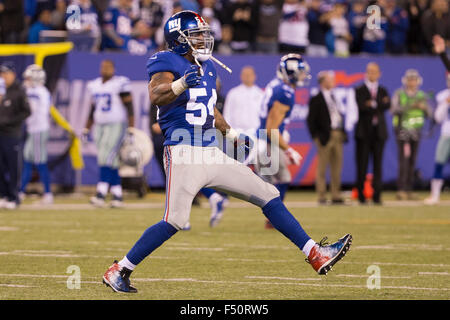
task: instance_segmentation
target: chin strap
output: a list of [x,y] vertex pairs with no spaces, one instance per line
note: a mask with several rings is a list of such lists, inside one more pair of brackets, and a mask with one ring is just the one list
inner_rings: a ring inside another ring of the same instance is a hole
[[227,66],[219,60],[213,56],[212,57],[212,54],[210,58],[220,66],[222,67],[231,74],[232,72],[232,70]]

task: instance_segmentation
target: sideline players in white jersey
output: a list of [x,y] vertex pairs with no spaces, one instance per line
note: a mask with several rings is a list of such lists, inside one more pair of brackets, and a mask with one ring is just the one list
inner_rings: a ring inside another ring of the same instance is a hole
[[53,196],[50,186],[50,175],[47,162],[48,162],[47,145],[49,136],[50,120],[51,94],[45,86],[46,76],[45,71],[38,65],[34,64],[27,67],[23,74],[25,88],[31,110],[31,115],[26,119],[27,136],[24,148],[24,165],[20,190],[19,197],[22,202],[25,197],[25,189],[32,176],[33,167],[37,168],[40,179],[44,186],[44,193],[41,204],[49,204],[53,203]]
[[443,173],[444,166],[450,159],[450,71],[447,75],[447,89],[442,91],[436,96],[437,106],[434,116],[436,122],[441,124],[441,134],[436,148],[434,172],[431,182],[431,196],[424,200],[424,203],[428,205],[433,205],[439,202],[441,190],[444,182]]
[[293,242],[306,256],[315,271],[321,274],[326,274],[336,262],[342,258],[350,247],[352,238],[349,233],[333,244],[325,246],[323,242],[317,244],[308,236],[280,199],[278,190],[255,174],[244,164],[227,156],[218,148],[222,136],[240,146],[244,143],[242,138],[229,126],[215,107],[216,99],[216,81],[217,73],[212,60],[219,61],[211,56],[214,40],[209,26],[202,17],[192,11],[181,11],[169,18],[164,27],[164,34],[169,50],[156,53],[149,60],[147,66],[150,81],[149,90],[151,102],[158,106],[159,114],[159,122],[165,138],[165,167],[167,175],[166,202],[166,209],[162,220],[147,229],[133,247],[120,262],[115,261],[103,276],[103,282],[117,292],[137,292],[136,288],[131,286],[129,277],[136,266],[157,248],[185,226],[189,220],[192,200],[201,188],[206,187],[216,188],[259,206],[273,226]]
[[102,60],[100,68],[100,76],[88,84],[88,89],[92,98],[92,103],[91,110],[87,124],[83,131],[83,135],[87,135],[95,122],[95,131],[94,135],[98,153],[97,158],[99,169],[99,179],[96,196],[92,197],[89,201],[95,206],[101,207],[105,206],[105,199],[109,189],[112,195],[111,207],[123,207],[123,197],[121,184],[121,180],[119,174],[119,151],[124,138],[132,133],[127,133],[127,127],[133,127],[134,121],[134,116],[130,84],[130,80],[123,76],[116,76],[114,64],[111,60]]

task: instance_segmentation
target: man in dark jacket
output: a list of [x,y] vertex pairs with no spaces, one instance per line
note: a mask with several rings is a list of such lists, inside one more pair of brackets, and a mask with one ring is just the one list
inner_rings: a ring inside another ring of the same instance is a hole
[[23,88],[17,80],[14,66],[10,63],[5,63],[0,68],[0,74],[4,81],[6,90],[0,101],[0,208],[11,209],[16,209],[19,202],[18,198],[18,194],[21,166],[21,151],[20,144],[24,121],[31,113],[25,90]]
[[449,6],[448,1],[444,0],[434,0],[431,2],[431,6],[429,10],[425,11],[423,15],[422,14],[421,25],[423,35],[428,51],[431,52],[432,44],[433,40],[433,36],[437,34],[444,38],[446,41],[450,41],[450,17]]
[[18,43],[22,42],[21,35],[24,29],[24,1],[10,0],[4,0],[0,2],[0,35],[2,43]]
[[384,112],[390,108],[390,99],[387,90],[378,83],[381,73],[379,67],[376,63],[371,62],[367,65],[366,72],[366,79],[363,85],[356,88],[355,94],[358,107],[359,117],[355,130],[357,179],[358,199],[361,204],[366,202],[363,192],[369,158],[371,153],[373,157],[373,186],[374,190],[373,201],[377,204],[381,204],[382,172],[382,159],[385,142],[388,137]]
[[335,98],[332,90],[335,86],[335,77],[333,71],[321,71],[318,76],[320,91],[316,96],[312,97],[309,103],[309,111],[307,119],[308,128],[318,150],[318,162],[316,178],[316,190],[318,194],[318,200],[319,204],[326,204],[326,171],[329,164],[331,175],[330,187],[332,196],[332,204],[342,204],[343,200],[340,193],[341,189],[341,178],[343,155],[343,145],[347,140],[347,136],[345,130],[345,117],[342,112],[340,104]]

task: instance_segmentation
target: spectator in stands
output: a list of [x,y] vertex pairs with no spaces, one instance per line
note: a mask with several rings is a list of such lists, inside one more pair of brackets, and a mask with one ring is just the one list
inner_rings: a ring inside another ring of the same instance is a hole
[[52,29],[59,30],[65,30],[65,22],[67,7],[66,0],[56,0],[55,3],[55,8],[56,9],[52,10],[51,17],[51,23]]
[[337,2],[334,7],[329,22],[331,29],[332,34],[334,38],[334,55],[341,57],[347,57],[350,52],[350,44],[352,37],[350,31],[349,24],[345,16],[346,14],[346,4],[341,2]]
[[438,54],[440,57],[447,71],[447,73],[450,73],[450,60],[446,52],[446,45],[445,41],[441,36],[437,35],[436,34],[433,38],[433,49],[434,53]]
[[209,8],[213,10],[214,12],[214,17],[220,21],[222,24],[225,18],[224,14],[227,12],[224,10],[225,6],[224,2],[220,0],[204,0],[200,2],[202,3],[202,9]]
[[416,54],[423,53],[427,52],[423,35],[421,20],[424,13],[429,7],[429,0],[413,0],[409,1],[406,7],[408,14],[410,24],[409,24],[407,40],[408,48],[408,52]]
[[256,28],[255,21],[256,20],[254,7],[250,0],[236,0],[236,2],[230,4],[227,9],[225,24],[232,29],[232,39],[230,43],[230,46],[234,52],[238,52],[243,53],[251,50],[251,45],[254,41]]
[[363,34],[364,28],[367,20],[367,16],[365,2],[364,0],[357,0],[352,2],[350,9],[348,13],[347,18],[349,22],[350,29],[350,33],[352,37],[352,41],[350,47],[350,53],[360,53],[362,48]]
[[[132,51],[136,54],[145,54],[150,51],[154,50],[158,47],[157,34],[158,30],[163,26],[164,12],[162,5],[158,2],[154,0],[141,0],[139,4],[139,22],[133,27],[133,37],[134,39],[131,44],[127,46],[129,52]],[[130,48],[135,48],[133,49],[130,51]]]
[[179,12],[183,10],[184,10],[180,2],[178,1],[174,1],[176,2],[173,2],[172,10],[172,14],[178,13]]
[[378,64],[372,62],[367,65],[366,70],[365,80],[363,84],[355,89],[355,95],[358,107],[358,121],[355,129],[356,151],[356,165],[357,179],[356,184],[358,192],[358,199],[360,204],[366,203],[365,195],[363,191],[369,162],[369,157],[373,156],[373,180],[372,185],[374,190],[373,201],[376,204],[381,204],[382,178],[382,162],[384,146],[388,136],[386,122],[384,114],[390,107],[390,99],[387,90],[379,84],[379,80],[381,73]]
[[158,28],[162,26],[163,22],[164,12],[161,4],[154,0],[141,0],[139,4],[139,19],[145,22],[152,28],[151,32],[153,36]]
[[24,29],[24,6],[23,1],[11,0],[4,0],[0,2],[0,28],[1,42],[6,43],[17,43],[21,42],[21,34]]
[[403,87],[397,90],[394,95],[392,101],[391,111],[393,115],[393,124],[395,131],[398,147],[398,185],[397,200],[412,200],[416,199],[415,195],[412,193],[415,173],[415,165],[421,134],[421,130],[425,123],[425,119],[430,117],[433,114],[428,101],[428,95],[420,89],[423,80],[417,70],[413,69],[408,69],[402,79]]
[[77,1],[80,11],[80,26],[70,23],[65,23],[69,34],[69,38],[74,44],[75,50],[82,51],[96,51],[99,49],[101,38],[101,32],[99,22],[99,16],[97,11],[90,0],[77,0],[72,2],[73,5]]
[[154,40],[153,35],[154,30],[143,20],[139,20],[135,25],[133,29],[132,35],[132,39],[128,40],[127,45],[127,51],[131,54],[140,55],[144,55],[148,54],[157,48],[157,44]]
[[25,12],[30,18],[30,22],[31,24],[35,22],[38,18],[39,13],[43,10],[46,9],[53,11],[55,8],[55,4],[56,0],[25,0]]
[[307,123],[310,134],[318,150],[318,161],[316,177],[316,189],[319,204],[326,204],[327,201],[326,196],[327,187],[326,182],[326,175],[327,167],[330,166],[331,176],[331,185],[332,204],[342,204],[343,200],[340,193],[341,189],[341,178],[343,155],[343,145],[347,140],[347,136],[345,131],[344,116],[339,103],[334,96],[333,90],[335,87],[335,76],[333,71],[321,71],[318,75],[318,80],[320,88],[319,93],[311,98],[309,104],[309,110],[307,118]]
[[104,31],[104,40],[102,45],[104,49],[118,50],[122,49],[123,50],[127,48],[127,43],[131,37],[132,27],[131,8],[132,0],[118,0],[118,7],[109,7],[103,16],[104,20],[103,33]]
[[231,48],[231,43],[233,35],[231,26],[229,25],[223,25],[222,28],[222,37],[221,41],[217,47],[216,46],[218,54],[226,55],[230,55],[234,52]]
[[450,41],[450,22],[449,5],[447,0],[433,0],[430,9],[425,12],[422,17],[422,29],[427,51],[431,53],[432,44],[432,40],[433,36],[437,34],[444,38],[446,41]]
[[263,95],[263,90],[256,85],[255,84],[256,76],[254,68],[250,66],[244,66],[241,71],[241,84],[231,89],[228,93],[225,100],[223,116],[230,126],[238,130],[244,131],[248,134],[253,134],[260,124],[260,112]]
[[362,48],[362,52],[373,54],[381,54],[385,53],[386,48],[387,26],[387,18],[382,9],[381,11],[380,26],[376,28],[368,27],[367,24],[364,27],[363,33]]
[[274,54],[278,53],[278,33],[279,25],[281,17],[281,12],[282,2],[278,0],[262,0],[257,2],[256,9],[257,28],[256,35],[256,51],[263,53]]
[[406,47],[407,34],[409,26],[409,21],[407,11],[400,7],[396,5],[396,0],[384,0],[382,3],[383,7],[381,8],[383,9],[387,19],[387,36],[386,40],[387,50],[388,53],[397,54],[401,54],[406,52],[407,46]]
[[309,44],[306,50],[306,54],[309,56],[321,56],[323,57],[328,55],[328,50],[326,46],[325,38],[326,34],[329,29],[328,19],[328,15],[321,8],[321,0],[312,0],[309,5],[307,16],[309,26],[308,31],[308,36]]
[[200,11],[200,7],[198,1],[194,0],[179,0],[180,4],[182,8],[182,10],[190,10],[195,12],[199,12]]
[[[37,4],[36,0],[25,0],[24,3],[24,16],[25,27],[28,28],[31,24],[33,21],[36,14]],[[20,1],[14,1],[12,2],[20,3]]]
[[307,8],[304,0],[285,0],[282,9],[282,19],[279,28],[279,49],[281,53],[298,53],[303,54],[305,51],[309,43],[308,38],[309,25],[307,17]]
[[220,12],[216,4],[216,0],[203,0],[203,7],[201,11],[201,15],[206,21],[210,25],[214,39],[214,50],[217,51],[221,43],[222,39],[222,35],[221,16]]
[[39,36],[41,31],[46,30],[50,30],[52,29],[51,24],[51,11],[47,9],[43,9],[39,14],[39,17],[37,21],[30,26],[28,37],[28,43],[37,43],[41,42]]

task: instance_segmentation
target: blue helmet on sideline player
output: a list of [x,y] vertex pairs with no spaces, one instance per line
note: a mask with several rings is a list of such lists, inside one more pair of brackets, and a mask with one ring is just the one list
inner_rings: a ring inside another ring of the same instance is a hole
[[309,65],[304,60],[300,54],[295,54],[291,53],[284,56],[281,59],[277,69],[277,77],[281,80],[292,85],[299,86],[304,86],[308,84],[311,78]]
[[211,29],[207,22],[199,15],[193,11],[185,10],[175,14],[168,19],[164,27],[164,36],[168,46],[169,50],[180,55],[184,55],[188,53],[190,48],[195,58],[200,61],[205,61],[210,58],[213,50],[214,43],[214,39],[211,33]]

